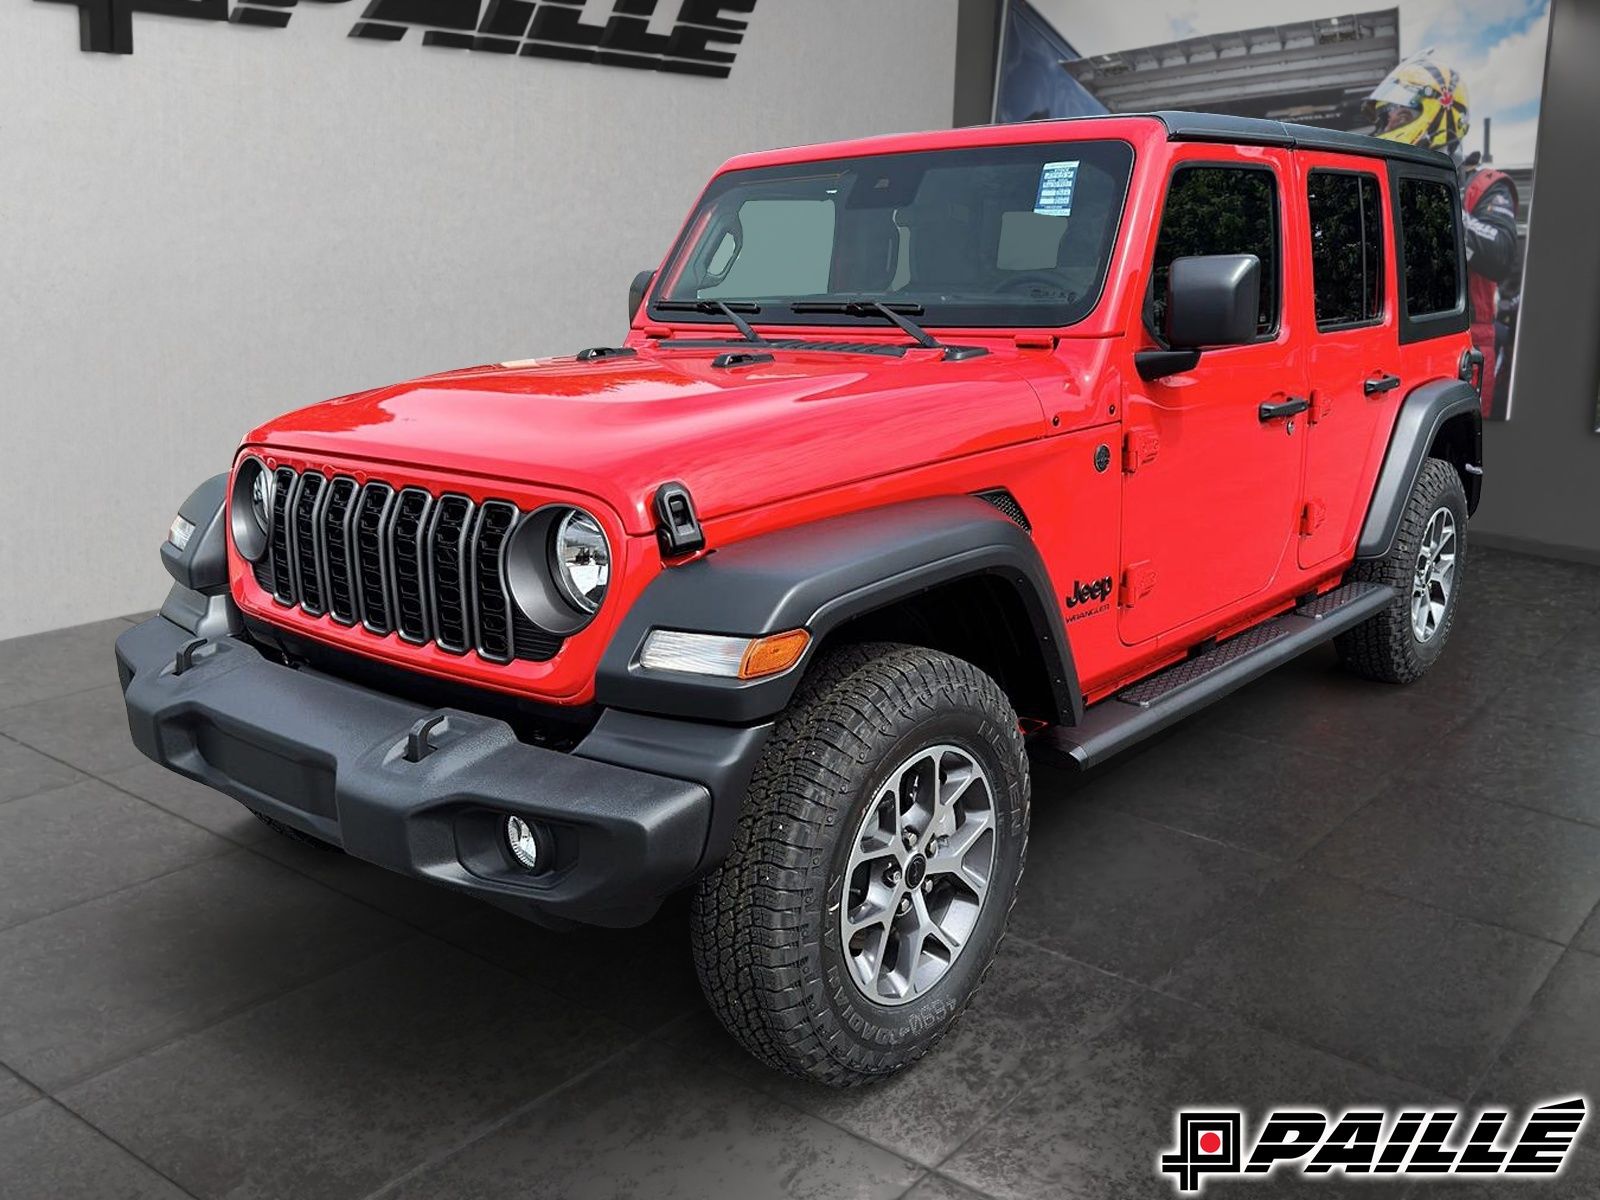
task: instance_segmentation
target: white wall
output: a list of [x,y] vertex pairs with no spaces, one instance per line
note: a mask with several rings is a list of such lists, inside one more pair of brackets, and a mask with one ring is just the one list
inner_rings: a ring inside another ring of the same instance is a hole
[[[0,2],[0,580],[0,638],[158,606],[168,584],[155,550],[176,505],[201,478],[225,468],[242,433],[276,411],[449,366],[567,351],[621,337],[631,275],[658,262],[704,177],[727,156],[754,148],[950,124],[955,46],[956,0],[760,0],[728,81],[422,47],[416,29],[397,45],[347,38],[359,4],[298,5],[288,27],[271,31],[136,13],[131,57],[80,52],[77,9],[65,3]],[[667,25],[679,6],[662,0]]]

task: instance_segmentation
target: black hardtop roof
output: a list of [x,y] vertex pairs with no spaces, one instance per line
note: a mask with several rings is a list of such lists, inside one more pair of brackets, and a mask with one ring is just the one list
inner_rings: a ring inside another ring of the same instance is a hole
[[1319,150],[1399,160],[1454,171],[1454,161],[1443,153],[1373,136],[1274,120],[1210,113],[1166,110],[1142,114],[1107,114],[1117,116],[1147,116],[1160,121],[1167,130],[1169,140],[1253,144]]

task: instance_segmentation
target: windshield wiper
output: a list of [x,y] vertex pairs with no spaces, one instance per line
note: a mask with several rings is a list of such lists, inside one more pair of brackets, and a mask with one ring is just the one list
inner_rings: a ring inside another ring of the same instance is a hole
[[655,303],[654,308],[667,311],[690,311],[723,316],[735,327],[747,342],[765,345],[766,341],[740,313],[760,314],[762,306],[753,302],[726,302],[714,299],[699,300],[662,300]]
[[923,305],[915,303],[887,303],[875,300],[855,300],[851,301],[799,301],[789,305],[790,310],[797,314],[839,314],[858,317],[880,316],[888,320],[914,339],[919,346],[942,350],[946,359],[963,359],[988,353],[983,348],[952,346],[941,342],[905,314],[920,315],[924,312]]

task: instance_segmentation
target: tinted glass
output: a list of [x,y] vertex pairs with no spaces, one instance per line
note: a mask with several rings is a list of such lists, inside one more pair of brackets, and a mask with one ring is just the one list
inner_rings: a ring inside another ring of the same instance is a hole
[[751,199],[740,206],[741,239],[728,232],[707,266],[712,277],[722,281],[698,290],[697,298],[745,297],[754,294],[779,294],[809,295],[825,291],[835,233],[836,205],[832,200]]
[[1261,261],[1261,289],[1257,333],[1268,334],[1276,329],[1278,316],[1279,240],[1275,178],[1269,170],[1250,168],[1201,166],[1180,168],[1171,179],[1154,258],[1149,305],[1153,330],[1165,330],[1168,278],[1174,258],[1218,254],[1255,254]]
[[1407,316],[1415,317],[1454,311],[1460,304],[1455,216],[1456,200],[1454,190],[1445,182],[1402,177],[1398,189],[1399,210]]
[[751,322],[841,324],[838,314],[792,314],[790,303],[868,299],[920,307],[922,324],[1055,326],[1077,322],[1094,309],[1115,241],[1132,162],[1132,149],[1122,142],[1085,141],[884,155],[729,172],[713,181],[662,275],[663,283],[651,300],[653,313],[664,320],[725,322],[718,316],[653,309],[656,302],[713,299],[758,304]]
[[1382,315],[1383,273],[1382,211],[1377,177],[1313,170],[1307,178],[1316,319],[1320,328],[1372,320]]

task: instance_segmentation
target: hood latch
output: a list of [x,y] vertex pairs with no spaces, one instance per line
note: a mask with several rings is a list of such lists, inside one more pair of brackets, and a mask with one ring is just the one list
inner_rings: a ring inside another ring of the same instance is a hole
[[673,558],[698,552],[705,547],[706,539],[697,517],[691,495],[684,483],[673,481],[661,485],[654,495],[654,506],[657,518],[657,535],[664,558]]

